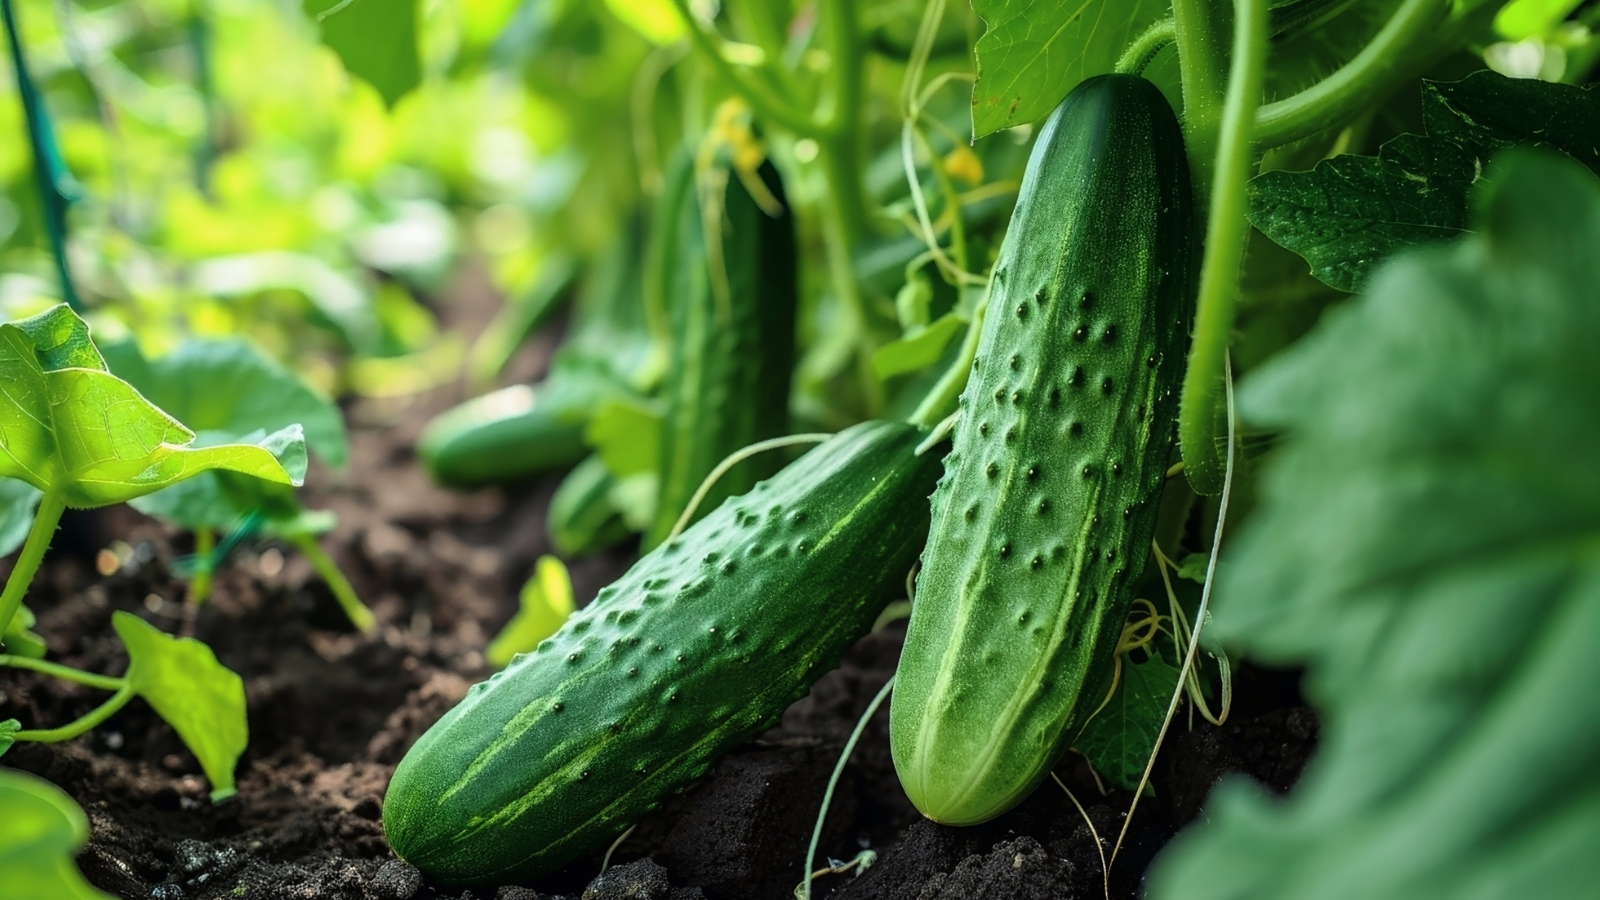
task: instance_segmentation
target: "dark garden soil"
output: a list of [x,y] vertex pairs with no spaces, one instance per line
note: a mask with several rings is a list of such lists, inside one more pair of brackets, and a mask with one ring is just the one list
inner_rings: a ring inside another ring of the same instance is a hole
[[[452,494],[430,485],[410,450],[423,421],[460,394],[452,388],[419,400],[352,406],[352,463],[344,473],[314,471],[308,502],[338,512],[341,524],[324,542],[378,616],[380,627],[370,638],[354,632],[304,560],[265,544],[236,555],[194,623],[194,633],[246,682],[252,739],[238,770],[238,796],[213,806],[197,764],[166,725],[138,700],[88,735],[61,746],[17,745],[3,763],[42,775],[67,790],[87,811],[93,836],[78,861],[91,882],[120,897],[206,900],[500,898],[779,900],[792,895],[828,776],[856,720],[894,669],[904,625],[867,637],[771,730],[718,762],[709,775],[639,825],[599,879],[599,854],[531,885],[460,891],[432,885],[390,854],[379,823],[384,789],[395,764],[421,733],[487,672],[481,649],[514,610],[516,590],[547,543],[543,526],[551,479],[513,490]],[[824,875],[814,895],[859,900],[1016,900],[1105,897],[1100,856],[1082,815],[1052,781],[1017,809],[986,825],[956,830],[922,820],[897,786],[888,751],[886,710],[880,710],[863,735],[834,799],[818,856],[847,861],[869,847],[877,862],[862,875]],[[183,586],[169,571],[190,541],[124,507],[69,516],[29,598],[54,659],[93,671],[119,673],[126,662],[109,624],[113,610],[130,610],[169,632],[181,629]],[[1316,719],[1300,698],[1295,676],[1246,668],[1237,675],[1234,714],[1224,727],[1176,723],[1110,878],[1111,897],[1137,897],[1145,865],[1178,828],[1195,818],[1210,787],[1227,772],[1242,772],[1281,792],[1291,785],[1315,743]],[[25,672],[0,670],[0,719],[16,717],[28,727],[60,725],[90,710],[104,694]],[[1102,795],[1082,758],[1070,755],[1057,771],[1085,807],[1108,853],[1132,797],[1123,791]],[[572,562],[574,587],[581,604],[628,566],[630,553]],[[127,560],[110,575],[99,574],[96,556],[119,540]],[[518,371],[536,375],[545,345],[527,350]]]

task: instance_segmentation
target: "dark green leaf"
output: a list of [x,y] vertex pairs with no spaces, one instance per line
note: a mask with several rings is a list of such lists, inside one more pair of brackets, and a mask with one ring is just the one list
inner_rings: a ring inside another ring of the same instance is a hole
[[1048,0],[973,0],[973,9],[983,18],[987,29],[976,45],[977,80],[972,97],[973,130],[975,139],[1004,128],[1034,122],[1042,118],[1081,81],[1089,77],[1110,72],[1126,47],[1153,23],[1171,13],[1168,0],[1075,0],[1066,4]]
[[86,325],[64,304],[32,318],[0,325],[0,477],[17,478],[62,497],[71,508],[93,508],[134,499],[210,469],[225,469],[284,484],[299,484],[305,472],[305,447],[297,428],[286,429],[277,447],[279,456],[259,445],[229,444],[201,448],[190,446],[196,435],[147,401],[127,383],[110,374],[89,339]]
[[218,800],[234,795],[234,768],[248,741],[248,728],[243,684],[239,676],[220,664],[208,646],[193,639],[170,637],[132,614],[120,611],[113,614],[113,627],[126,645],[131,660],[125,677],[133,687],[180,736],[199,761],[212,785],[211,799]]
[[421,70],[417,37],[417,0],[305,0],[305,10],[319,23],[324,43],[336,52],[349,73],[371,84],[391,107],[402,97],[420,84]]
[[1266,236],[1306,258],[1317,278],[1340,290],[1358,291],[1376,265],[1401,249],[1458,238],[1468,227],[1470,191],[1493,153],[1509,145],[1541,143],[1567,153],[1600,172],[1600,91],[1531,80],[1519,80],[1484,71],[1455,83],[1425,83],[1422,99],[1427,136],[1401,135],[1382,146],[1377,157],[1343,155],[1321,162],[1310,172],[1275,171],[1262,174],[1250,182],[1250,219]]
[[[11,770],[0,770],[0,849],[0,900],[111,900],[110,896],[93,888],[79,872],[73,858],[88,840],[90,827],[82,810],[62,790],[35,776]],[[0,722],[0,736],[15,730],[15,720]],[[0,754],[4,751],[6,738],[0,737]]]
[[1286,429],[1289,436],[1267,475],[1261,504],[1250,526],[1229,549],[1217,589],[1216,634],[1263,662],[1307,665],[1307,690],[1323,713],[1323,747],[1286,803],[1238,782],[1218,788],[1202,824],[1178,839],[1152,873],[1152,898],[1362,898],[1366,900],[1588,896],[1600,877],[1600,770],[1593,765],[1600,726],[1600,554],[1600,475],[1591,450],[1600,440],[1600,253],[1600,181],[1566,157],[1519,150],[1496,164],[1475,235],[1456,247],[1414,253],[1379,272],[1365,297],[1328,314],[1314,334],[1247,380],[1239,398],[1248,419]]
[[1121,680],[1110,700],[1088,724],[1075,743],[1075,748],[1086,756],[1094,768],[1108,784],[1130,791],[1137,788],[1155,744],[1177,683],[1178,668],[1156,655],[1136,665],[1123,657]]

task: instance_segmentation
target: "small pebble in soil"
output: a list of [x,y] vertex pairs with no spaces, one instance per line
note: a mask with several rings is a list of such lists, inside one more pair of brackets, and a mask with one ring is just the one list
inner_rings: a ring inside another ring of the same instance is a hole
[[373,896],[382,900],[410,900],[421,886],[421,874],[416,868],[401,860],[392,860],[383,864],[369,887]]
[[150,894],[151,900],[187,900],[187,894],[180,885],[167,883],[158,885],[152,889]]

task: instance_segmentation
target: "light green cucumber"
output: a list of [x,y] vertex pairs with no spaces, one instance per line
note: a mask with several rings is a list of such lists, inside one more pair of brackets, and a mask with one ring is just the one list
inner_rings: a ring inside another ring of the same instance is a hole
[[988,309],[941,483],[932,500],[932,521],[891,707],[891,751],[904,788],[920,811],[943,824],[985,822],[1020,801],[1041,781],[1104,698],[1111,659],[1149,549],[1175,430],[1176,397],[1185,355],[1195,252],[1189,175],[1177,119],[1158,90],[1140,77],[1119,75],[1091,78],[1072,91],[1040,130],[993,276]]

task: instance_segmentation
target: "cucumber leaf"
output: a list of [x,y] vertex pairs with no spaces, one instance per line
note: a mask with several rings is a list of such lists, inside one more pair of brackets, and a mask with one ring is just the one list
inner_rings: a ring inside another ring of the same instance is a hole
[[348,438],[342,414],[335,403],[242,338],[206,339],[191,338],[160,358],[148,361],[133,342],[121,342],[100,348],[111,372],[137,389],[145,398],[195,432],[222,434],[236,440],[252,432],[272,433],[293,424],[301,425],[308,450],[336,469],[345,466],[348,456]]
[[19,605],[15,614],[0,635],[0,642],[8,655],[27,658],[41,659],[48,653],[48,648],[41,636],[31,630],[36,622],[35,614],[25,605]]
[[297,427],[286,429],[274,444],[275,453],[263,446],[231,444],[200,448],[190,446],[196,435],[145,399],[133,387],[110,373],[89,337],[87,325],[64,304],[28,319],[0,325],[0,477],[17,478],[61,496],[70,508],[91,508],[129,501],[210,469],[225,469],[279,483],[298,485],[305,475],[305,445]]
[[1106,782],[1119,788],[1131,791],[1137,788],[1160,730],[1177,683],[1178,669],[1159,655],[1153,655],[1142,662],[1134,663],[1124,655],[1121,669],[1122,677],[1110,700],[1088,724],[1075,742],[1075,749],[1082,753]]
[[323,42],[338,55],[347,72],[375,87],[388,107],[392,106],[421,83],[421,65],[418,47],[418,0],[305,0],[305,10],[319,25]]
[[1514,144],[1541,144],[1563,151],[1600,173],[1600,90],[1512,78],[1484,70],[1456,83],[1424,82],[1422,103],[1426,135],[1401,135],[1382,145],[1377,156],[1339,155],[1322,162],[1309,172],[1272,171],[1254,178],[1249,185],[1249,219],[1275,242],[1305,258],[1316,278],[1339,290],[1358,291],[1381,261],[1405,248],[1454,239],[1468,231],[1471,190],[1493,153]]
[[28,483],[12,478],[0,478],[0,557],[8,556],[23,544],[33,521],[34,512],[43,493]]
[[[53,900],[111,900],[110,896],[93,888],[81,875],[73,858],[89,838],[88,822],[81,808],[62,790],[37,777],[12,770],[0,770],[0,807],[6,814],[0,817],[0,900],[36,900],[47,897]],[[0,734],[14,722],[0,723]]]
[[0,757],[15,743],[15,734],[22,729],[19,720],[13,719],[0,721]]
[[607,401],[596,410],[585,431],[585,439],[596,451],[614,477],[621,479],[636,475],[656,472],[659,462],[662,417],[658,404],[635,398],[620,398]]
[[557,557],[546,555],[537,561],[534,573],[520,591],[519,610],[487,647],[485,657],[495,668],[505,668],[516,655],[532,651],[542,641],[555,633],[575,609],[571,584],[567,568]]
[[1179,837],[1152,869],[1149,896],[1157,900],[1364,898],[1368,900],[1586,896],[1600,878],[1600,771],[1593,764],[1600,719],[1600,558],[1595,552],[1600,510],[1600,475],[1589,450],[1600,441],[1600,300],[1600,180],[1567,157],[1520,149],[1497,161],[1472,236],[1457,246],[1412,253],[1376,273],[1367,295],[1329,313],[1310,336],[1247,379],[1239,398],[1247,419],[1285,429],[1289,437],[1267,471],[1255,517],[1229,548],[1216,593],[1216,636],[1264,662],[1307,666],[1306,691],[1322,712],[1323,746],[1287,801],[1277,802],[1243,782],[1224,783],[1214,791],[1203,822]]
[[219,663],[211,649],[197,640],[168,636],[136,616],[120,611],[113,614],[113,627],[126,646],[131,660],[125,677],[132,686],[180,736],[199,761],[212,785],[211,797],[215,802],[235,794],[234,769],[249,740],[244,688],[240,677]]
[[1075,0],[1066,4],[1053,0],[973,0],[973,9],[984,21],[987,29],[975,46],[977,79],[972,96],[973,137],[977,139],[996,131],[1041,120],[1080,82],[1092,76],[1112,71],[1119,56],[1146,28],[1171,12],[1168,0]]
[[882,346],[873,354],[872,361],[876,375],[881,380],[923,369],[938,361],[951,339],[964,331],[968,320],[954,313],[949,313],[912,334]]

